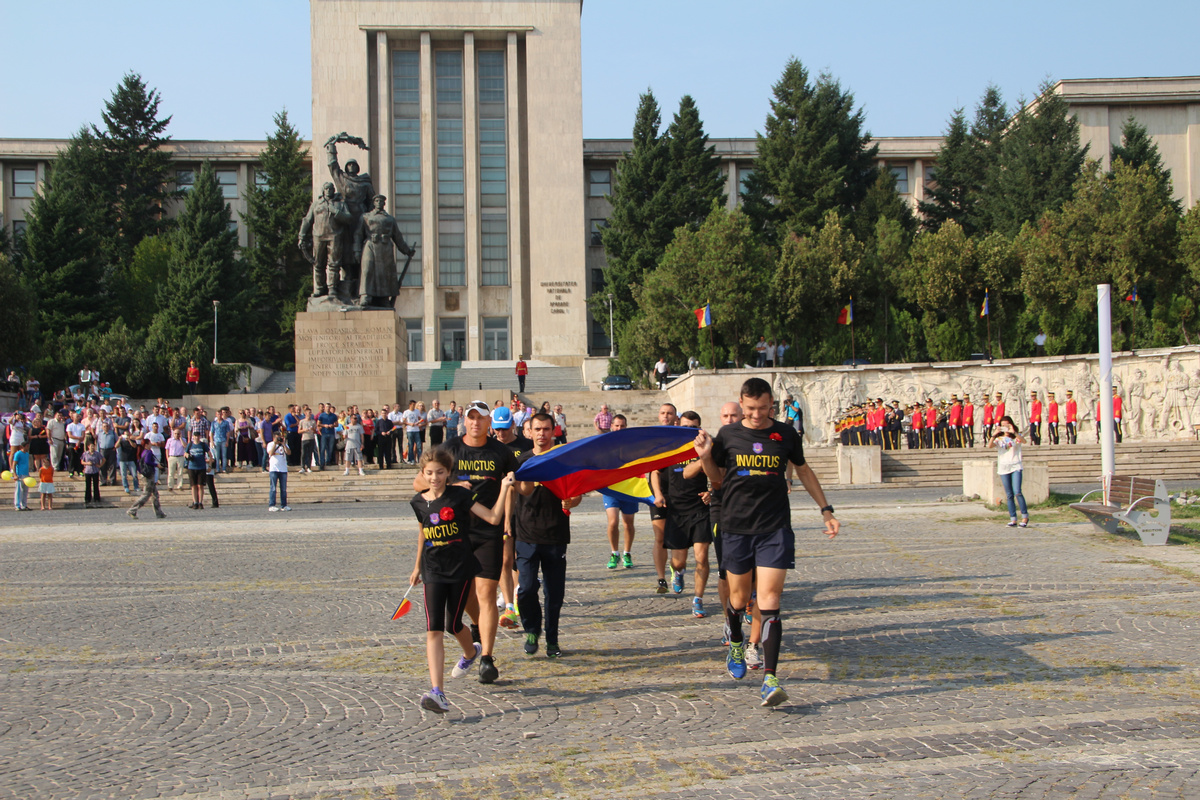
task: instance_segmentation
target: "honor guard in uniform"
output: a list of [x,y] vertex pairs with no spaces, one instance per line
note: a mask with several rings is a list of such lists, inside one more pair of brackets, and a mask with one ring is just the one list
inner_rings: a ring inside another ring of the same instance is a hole
[[963,408],[961,428],[964,440],[967,446],[974,448],[975,441],[973,429],[974,407],[969,394],[964,393],[963,400]]
[[1073,390],[1067,390],[1066,395],[1066,401],[1065,416],[1067,441],[1068,445],[1077,443],[1077,403],[1073,396]]
[[995,418],[994,411],[994,407],[990,396],[985,395],[985,402],[983,408],[983,442],[991,442],[993,426]]
[[995,393],[995,403],[993,409],[993,417],[992,415],[993,426],[997,425],[1002,418],[1006,415],[1006,407],[1001,393]]
[[1112,389],[1113,394],[1112,398],[1113,408],[1114,428],[1116,443],[1122,443],[1122,400],[1119,395],[1117,387],[1115,385]]
[[963,446],[961,435],[962,407],[961,403],[956,394],[951,396],[951,403],[948,413],[948,446],[958,448]]
[[1033,445],[1041,445],[1041,425],[1043,417],[1043,406],[1036,392],[1031,392],[1030,401],[1030,412],[1029,425],[1030,439]]
[[1059,406],[1054,392],[1049,392],[1048,396],[1046,412],[1046,418],[1048,438],[1049,443],[1055,445],[1059,445]]
[[909,442],[909,450],[919,450],[922,446],[923,415],[919,406],[914,404],[907,407],[910,421]]

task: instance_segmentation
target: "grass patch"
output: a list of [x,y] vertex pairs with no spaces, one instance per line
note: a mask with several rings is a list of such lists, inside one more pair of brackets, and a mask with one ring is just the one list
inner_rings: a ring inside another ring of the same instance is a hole
[[1029,506],[1030,509],[1037,510],[1046,510],[1067,508],[1071,503],[1079,502],[1079,496],[1072,494],[1065,494],[1051,491],[1046,501]]

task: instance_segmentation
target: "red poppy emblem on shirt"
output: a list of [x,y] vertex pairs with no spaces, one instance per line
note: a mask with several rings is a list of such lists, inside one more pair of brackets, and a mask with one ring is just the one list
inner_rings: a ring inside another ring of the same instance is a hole
[[778,441],[776,442],[782,441],[782,436],[777,432],[772,432],[768,438],[773,441]]
[[453,509],[449,507],[445,507],[438,512],[440,519],[444,522],[452,522],[455,516]]

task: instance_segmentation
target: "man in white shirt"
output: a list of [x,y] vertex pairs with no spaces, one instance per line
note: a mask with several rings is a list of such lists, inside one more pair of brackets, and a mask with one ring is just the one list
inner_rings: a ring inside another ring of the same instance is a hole
[[61,470],[62,462],[66,445],[66,427],[65,414],[60,411],[46,424],[50,443],[52,467],[57,471]]
[[70,477],[74,477],[78,474],[82,474],[82,468],[81,459],[84,447],[84,438],[88,428],[83,422],[81,412],[76,412],[71,423],[67,424],[66,429],[67,444],[70,455]]
[[415,400],[410,400],[408,410],[403,413],[403,420],[407,443],[406,463],[416,464],[420,456],[421,447],[420,432],[424,417],[417,408]]
[[159,463],[163,463],[163,445],[165,442],[165,436],[160,432],[161,430],[157,422],[152,422],[149,429],[145,434],[143,438],[146,446],[150,447]]

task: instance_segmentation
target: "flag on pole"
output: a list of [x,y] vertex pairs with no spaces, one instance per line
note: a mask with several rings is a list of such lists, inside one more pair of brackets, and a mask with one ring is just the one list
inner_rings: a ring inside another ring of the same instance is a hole
[[712,323],[712,317],[710,304],[706,303],[704,307],[694,310],[694,313],[697,319],[698,324],[698,328],[704,328],[709,327]]
[[989,291],[985,289],[985,297],[981,308],[980,317],[989,316]]
[[1132,289],[1131,293],[1128,294],[1125,299],[1128,302],[1137,302],[1137,288],[1135,283]]
[[850,325],[853,321],[852,299],[851,302],[842,308],[839,312],[837,320],[837,324],[842,325]]
[[[584,438],[556,447],[545,453],[529,459],[518,469],[515,478],[520,481],[537,481],[562,499],[617,485],[624,481],[695,457],[694,445],[695,431],[688,428],[665,426],[650,426],[623,430]],[[637,498],[632,492],[624,492],[632,498]]]

